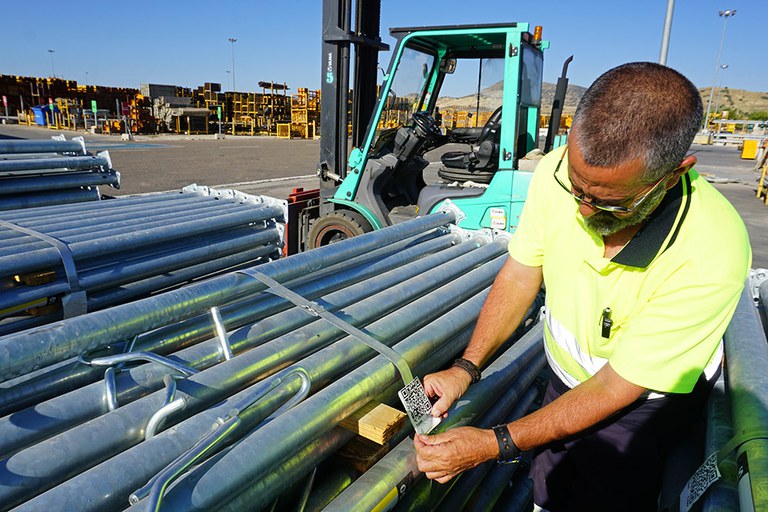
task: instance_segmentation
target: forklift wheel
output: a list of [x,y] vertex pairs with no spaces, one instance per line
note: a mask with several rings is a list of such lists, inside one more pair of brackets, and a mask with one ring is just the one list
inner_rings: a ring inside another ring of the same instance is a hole
[[337,242],[372,231],[370,223],[358,212],[345,210],[317,218],[312,221],[310,225],[308,234],[307,245],[310,249],[328,245]]

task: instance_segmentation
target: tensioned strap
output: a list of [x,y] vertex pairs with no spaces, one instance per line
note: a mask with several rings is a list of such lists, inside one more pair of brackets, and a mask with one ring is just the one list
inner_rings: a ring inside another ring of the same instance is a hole
[[244,269],[237,272],[258,280],[267,286],[269,292],[285,299],[299,307],[303,308],[310,314],[324,319],[333,325],[375,350],[388,359],[395,365],[403,381],[407,386],[413,379],[413,375],[405,359],[398,352],[332,313],[316,302],[309,300],[284,286],[270,277],[258,271],[251,269]]
[[718,463],[720,463],[732,452],[747,442],[754,440],[768,440],[768,430],[762,429],[757,430],[747,431],[732,437],[718,453]]
[[49,244],[55,248],[59,254],[64,270],[69,289],[69,292],[62,301],[62,305],[64,318],[68,318],[87,313],[86,293],[81,288],[73,255],[71,250],[67,243],[50,235],[6,221],[0,220],[0,226],[37,238]]

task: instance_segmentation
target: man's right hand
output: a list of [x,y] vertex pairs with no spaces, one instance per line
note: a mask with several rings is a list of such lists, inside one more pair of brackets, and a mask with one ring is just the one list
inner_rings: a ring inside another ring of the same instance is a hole
[[434,404],[431,413],[433,417],[447,417],[447,411],[453,403],[465,393],[471,383],[471,376],[463,369],[456,367],[452,367],[443,371],[431,374],[425,376],[423,380],[425,391],[428,397],[439,397],[438,401]]

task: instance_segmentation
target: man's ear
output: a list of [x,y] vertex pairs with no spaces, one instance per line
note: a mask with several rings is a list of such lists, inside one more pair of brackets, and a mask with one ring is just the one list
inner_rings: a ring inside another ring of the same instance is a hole
[[680,164],[673,172],[677,177],[681,176],[691,170],[697,162],[697,157],[693,155],[687,155],[684,159]]
[[679,166],[672,171],[672,178],[668,180],[665,186],[665,189],[668,190],[675,186],[679,180],[681,176],[691,170],[697,161],[697,157],[693,155],[687,155],[684,159]]

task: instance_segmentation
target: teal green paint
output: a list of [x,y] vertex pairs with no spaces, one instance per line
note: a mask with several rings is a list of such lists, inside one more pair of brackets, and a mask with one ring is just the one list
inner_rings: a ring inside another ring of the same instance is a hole
[[384,227],[380,220],[366,207],[356,202],[343,199],[338,199],[334,197],[329,200],[332,203],[341,205],[358,212],[363,215],[366,220],[370,223],[372,227],[376,230],[380,229]]
[[[501,124],[502,130],[500,141],[499,162],[499,170],[513,170],[513,159],[505,160],[504,155],[514,155],[515,133],[518,122],[517,100],[519,93],[519,86],[522,54],[521,41],[521,30],[509,30],[507,34],[506,41],[504,73],[504,83],[502,103],[503,107]],[[518,49],[515,55],[510,55],[509,49],[511,45]],[[527,32],[527,23],[523,29]]]
[[527,135],[526,139],[527,143],[526,154],[537,147],[538,132],[540,119],[540,108],[536,108],[528,107],[527,131]]
[[[512,38],[517,40],[516,45],[519,49],[520,34],[529,30],[529,23],[520,23],[515,27],[499,28],[439,30],[420,31],[409,34],[402,39],[396,49],[392,63],[384,79],[372,122],[364,144],[362,150],[364,158],[356,168],[358,173],[350,172],[334,194],[334,198],[343,201],[356,197],[360,179],[360,173],[364,168],[376,132],[376,128],[386,102],[381,100],[387,98],[391,87],[391,75],[395,74],[404,50],[408,42],[414,37],[423,37],[449,35],[471,32],[476,35],[506,33],[508,42],[511,34],[517,34]],[[511,96],[515,105],[516,102],[518,77],[515,82],[515,93]],[[505,85],[503,102],[507,105],[508,97]],[[517,63],[517,73],[519,78],[519,62]],[[512,119],[513,123],[517,119],[515,114]],[[515,59],[519,61],[520,51]],[[505,70],[505,84],[508,77]],[[435,70],[440,66],[432,65]],[[515,127],[514,123],[508,126]]]

